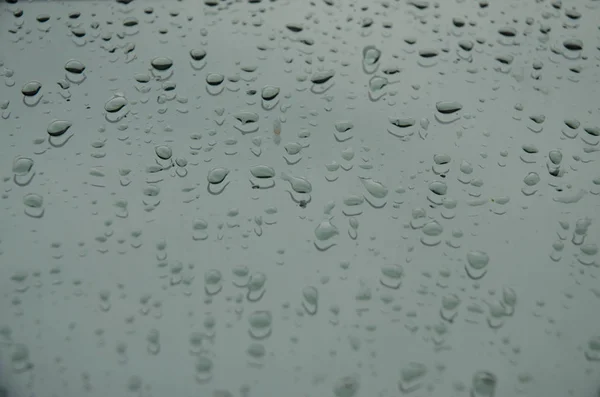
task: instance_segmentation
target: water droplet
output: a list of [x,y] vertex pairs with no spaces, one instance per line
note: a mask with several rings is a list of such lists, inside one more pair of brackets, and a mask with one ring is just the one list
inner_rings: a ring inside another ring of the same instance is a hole
[[387,204],[386,197],[389,191],[387,187],[382,183],[371,178],[360,177],[359,179],[367,191],[370,194],[370,198],[364,197],[367,202],[374,208],[383,208]]
[[264,339],[270,336],[272,332],[272,316],[270,311],[263,310],[261,311],[256,311],[250,314],[248,318],[250,328],[248,332],[251,337],[255,339],[260,340]]
[[208,172],[207,179],[208,181],[207,190],[210,194],[215,195],[221,194],[229,184],[230,182],[225,183],[220,189],[213,191],[211,187],[213,186],[220,185],[225,179],[230,172],[229,169],[222,167],[215,167]]
[[66,133],[72,125],[72,122],[65,120],[52,120],[54,121],[50,122],[47,128],[47,133],[52,137],[58,137]]
[[507,311],[505,305],[499,301],[495,300],[493,301],[486,302],[489,310],[487,320],[489,326],[493,329],[498,329],[504,325],[505,317],[507,315]]
[[30,81],[23,85],[21,91],[23,95],[27,97],[31,97],[37,95],[41,89],[42,88],[42,84],[38,81],[33,80],[35,81]]
[[312,286],[308,286],[303,288],[302,292],[303,300],[302,305],[306,311],[310,315],[315,315],[318,310],[318,300],[319,296],[317,288]]
[[[257,302],[263,297],[266,292],[266,286],[267,277],[265,273],[259,272],[254,272],[250,277],[249,281],[247,283],[248,291],[246,297],[248,301],[253,302]],[[236,269],[238,273],[243,273],[242,269]]]
[[393,289],[397,289],[401,286],[404,273],[404,270],[402,266],[398,264],[390,264],[382,266],[381,271],[380,283],[384,286]]
[[331,219],[327,219],[320,222],[318,226],[316,227],[314,232],[316,239],[314,243],[316,248],[320,251],[325,251],[331,248],[337,244],[334,242],[330,242],[330,239],[340,234],[337,227],[331,223]]
[[189,53],[192,60],[197,61],[201,61],[206,57],[207,53],[204,49],[191,49]]
[[247,347],[246,352],[251,360],[249,365],[257,366],[261,366],[265,363],[263,362],[267,352],[265,346],[259,343],[253,342]]
[[489,262],[489,257],[487,253],[477,250],[467,252],[467,264],[465,267],[466,272],[469,277],[474,280],[478,280],[482,278],[487,272],[487,266]]
[[222,289],[222,275],[220,271],[216,269],[212,269],[206,271],[204,275],[205,286],[204,287],[206,294],[210,296],[218,294]]
[[451,323],[453,322],[456,317],[458,313],[458,308],[461,302],[460,298],[455,294],[451,293],[446,295],[442,298],[442,305],[440,310],[440,314],[443,319]]
[[462,104],[458,102],[454,101],[441,101],[436,103],[436,107],[437,111],[434,116],[435,116],[436,120],[442,124],[449,124],[454,122],[460,119],[458,113],[462,108]]
[[64,66],[65,70],[70,73],[80,75],[78,74],[82,74],[85,71],[86,67],[82,62],[74,59],[70,59]]
[[268,86],[263,87],[261,91],[261,95],[263,107],[266,110],[270,110],[277,106],[278,102],[279,101],[275,101],[280,92],[280,88],[279,87],[267,85]]
[[158,157],[163,160],[169,160],[172,156],[172,148],[166,145],[160,145],[155,147],[155,152]]
[[454,101],[442,101],[436,103],[436,108],[440,113],[445,114],[451,114],[459,111],[462,109],[462,105],[458,102]]
[[483,371],[481,370],[476,372],[473,376],[472,384],[470,394],[471,397],[494,397],[497,383],[497,377],[492,373],[488,371]]
[[39,93],[42,87],[41,83],[37,81],[30,81],[23,85],[21,91],[23,95],[23,100],[22,100],[25,105],[29,107],[34,107],[43,99],[43,94],[36,98],[33,98]]
[[296,193],[307,194],[312,192],[312,186],[310,182],[306,178],[302,177],[298,177],[287,173],[282,171],[281,177],[283,180],[289,182],[290,186]]
[[338,379],[335,383],[333,387],[333,392],[336,397],[355,397],[360,387],[360,379],[358,374],[351,374]]
[[44,213],[43,201],[43,197],[35,193],[28,193],[23,198],[23,203],[25,206],[25,211],[24,209],[25,214],[33,218],[39,218],[43,217]]
[[513,288],[508,287],[504,287],[502,293],[502,299],[503,303],[506,308],[506,315],[510,316],[513,315],[517,301],[517,298],[516,293]]
[[330,84],[326,84],[335,77],[335,70],[331,69],[330,70],[318,71],[313,74],[310,79],[313,84],[311,88],[311,92],[318,95],[324,93],[330,89],[334,86],[333,80]]
[[143,382],[141,377],[136,375],[133,375],[128,379],[127,383],[127,387],[128,391],[133,392],[138,392],[142,389]]
[[34,160],[28,157],[18,156],[13,160],[12,171],[14,175],[13,180],[16,185],[23,187],[28,185],[32,180],[35,175],[35,172],[31,172],[34,166]]
[[325,83],[331,79],[335,76],[335,71],[333,70],[328,70],[326,71],[320,71],[315,73],[311,76],[311,80],[314,84],[318,84],[320,85]]
[[368,74],[372,74],[376,72],[379,66],[379,61],[383,53],[376,47],[372,45],[368,45],[363,48],[362,55],[363,58],[362,63],[363,67],[363,71]]
[[152,355],[156,355],[160,352],[161,348],[160,343],[160,334],[158,330],[153,328],[154,329],[150,329],[146,337],[147,345],[147,352]]
[[407,394],[415,391],[421,388],[423,385],[424,378],[427,373],[427,368],[423,363],[412,362],[400,370],[400,379],[398,383],[399,390],[403,393]]
[[585,356],[588,361],[600,361],[600,336],[594,336],[589,339],[585,353]]
[[110,298],[110,291],[106,290],[102,290],[99,292],[100,304],[100,309],[105,312],[109,311],[111,307]]
[[151,65],[155,70],[160,71],[165,71],[169,69],[173,66],[173,60],[167,57],[156,57],[151,60]]
[[13,350],[10,356],[11,364],[13,371],[17,373],[21,373],[30,370],[34,365],[30,362],[29,351],[28,347],[26,345],[18,343],[13,346]]
[[196,371],[195,377],[198,383],[205,384],[211,381],[213,374],[214,364],[212,359],[206,355],[200,355],[197,359],[195,367]]

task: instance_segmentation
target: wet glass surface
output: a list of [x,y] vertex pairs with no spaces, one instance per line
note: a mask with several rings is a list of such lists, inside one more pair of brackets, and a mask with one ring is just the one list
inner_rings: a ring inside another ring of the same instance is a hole
[[598,98],[600,51],[600,1],[345,0],[251,1],[9,1],[0,2],[0,356],[0,396],[207,396],[211,397],[308,396],[356,397],[427,396],[597,396],[600,384],[600,261],[598,257],[600,200],[600,112]]

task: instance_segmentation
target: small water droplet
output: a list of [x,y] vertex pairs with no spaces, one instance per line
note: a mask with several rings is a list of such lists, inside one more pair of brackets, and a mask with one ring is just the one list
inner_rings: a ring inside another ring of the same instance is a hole
[[356,396],[358,391],[360,387],[360,379],[358,374],[352,374],[340,378],[336,381],[333,387],[333,392],[336,397],[352,397]]
[[476,372],[473,376],[472,384],[470,393],[470,397],[494,397],[497,383],[497,378],[492,372],[486,371],[481,370]]

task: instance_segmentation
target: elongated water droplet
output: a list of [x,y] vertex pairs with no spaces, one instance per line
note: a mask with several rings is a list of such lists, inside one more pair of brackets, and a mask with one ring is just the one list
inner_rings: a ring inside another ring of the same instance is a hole
[[312,286],[308,286],[303,288],[302,292],[303,300],[302,304],[307,313],[311,315],[315,315],[318,310],[318,302],[319,296],[317,288]]

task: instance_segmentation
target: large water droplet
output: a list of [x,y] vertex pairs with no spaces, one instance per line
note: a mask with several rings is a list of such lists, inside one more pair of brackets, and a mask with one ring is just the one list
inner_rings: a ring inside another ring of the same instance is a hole
[[[266,286],[267,277],[265,273],[261,272],[256,272],[251,275],[249,280],[247,284],[248,289],[247,296],[248,301],[252,302],[256,302],[260,300],[264,295],[266,291]],[[238,273],[240,272],[238,269]]]
[[21,91],[23,95],[27,97],[31,97],[37,95],[41,89],[42,88],[42,84],[38,81],[30,81],[25,84],[22,87]]
[[317,314],[318,308],[318,300],[319,296],[317,288],[313,286],[305,286],[302,291],[303,300],[302,305],[308,314],[313,315]]
[[489,257],[487,253],[483,251],[477,250],[467,252],[467,264],[465,267],[467,274],[471,279],[476,280],[481,279],[487,272],[487,266],[489,262]]
[[25,206],[25,211],[24,209],[25,214],[33,218],[40,218],[44,215],[43,198],[41,195],[34,193],[28,193],[23,198],[23,203]]
[[155,70],[160,71],[165,71],[169,69],[173,66],[173,60],[167,57],[156,57],[151,60],[151,65]]
[[189,51],[190,57],[195,61],[200,61],[204,59],[206,57],[207,53],[204,49],[193,49]]
[[70,73],[75,74],[81,74],[85,71],[86,67],[82,62],[77,60],[71,59],[64,65],[65,70]]
[[248,332],[252,338],[259,340],[264,339],[270,336],[272,332],[272,316],[270,311],[263,310],[261,311],[256,311],[250,314],[248,318],[249,325],[250,327]]
[[51,122],[50,122],[47,128],[47,134],[53,137],[58,137],[62,135],[67,132],[68,129],[72,126],[72,122],[65,120],[55,120]]
[[402,280],[404,274],[404,270],[402,266],[398,264],[390,264],[382,266],[381,271],[380,283],[384,286],[393,289],[397,289],[401,286]]
[[205,292],[209,295],[215,295],[222,290],[222,274],[219,270],[215,269],[207,270],[204,275],[204,279],[205,285],[204,284]]

